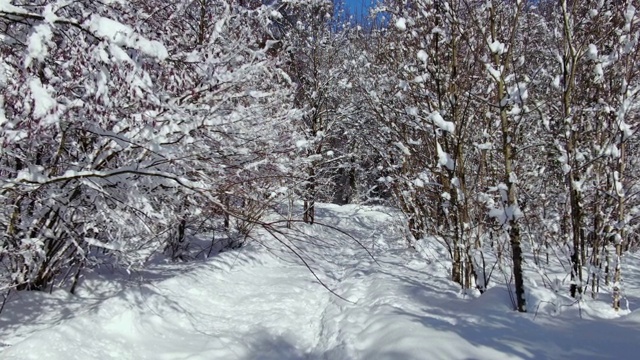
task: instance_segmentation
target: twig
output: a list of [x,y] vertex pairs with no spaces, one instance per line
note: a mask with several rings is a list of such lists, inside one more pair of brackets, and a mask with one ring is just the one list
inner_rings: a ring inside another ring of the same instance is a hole
[[311,273],[316,280],[327,290],[332,294],[342,300],[351,304],[355,304],[356,303],[345,298],[337,293],[321,280],[314,270],[311,267],[308,263],[299,252],[294,249],[291,245],[287,243],[276,234],[277,232],[273,227],[269,226],[262,227],[273,236],[276,240],[282,244],[294,254],[304,265]]
[[13,289],[14,288],[9,288],[7,292],[3,295],[3,300],[1,305],[0,306],[0,314],[1,314],[6,304],[11,293]]
[[[377,261],[374,256],[369,249],[356,238],[345,231],[334,226],[316,221],[313,223],[322,226],[338,232],[350,238],[360,247],[365,250],[371,259],[379,266],[381,266]],[[277,220],[279,221],[272,222],[268,224],[260,224],[264,227],[269,226],[280,223],[286,222],[301,223],[305,222],[302,220]]]

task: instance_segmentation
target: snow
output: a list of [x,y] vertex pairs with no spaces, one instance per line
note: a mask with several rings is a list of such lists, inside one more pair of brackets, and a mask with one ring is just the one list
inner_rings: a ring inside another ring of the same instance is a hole
[[305,139],[301,139],[296,141],[296,147],[299,149],[304,149],[310,147],[311,145],[309,141]]
[[616,144],[609,144],[611,145],[607,146],[604,152],[604,155],[609,156],[613,158],[619,158],[621,155],[621,153]]
[[491,142],[488,142],[484,143],[480,143],[482,144],[474,143],[474,145],[480,150],[491,150],[494,148],[492,143]]
[[4,106],[4,97],[0,96],[0,126],[2,126],[6,123],[8,122],[5,111]]
[[508,87],[508,97],[503,98],[503,105],[507,104],[506,103],[506,98],[513,102],[522,104],[527,100],[529,96],[527,88],[527,83],[523,82],[520,82],[512,86]]
[[496,54],[501,55],[506,52],[506,48],[505,44],[500,42],[496,40],[497,41],[495,41],[488,45],[490,49],[492,54]]
[[560,75],[556,75],[558,76],[555,76],[552,82],[552,85],[555,89],[560,90],[561,88],[561,79]]
[[159,41],[151,41],[135,33],[133,29],[129,26],[108,18],[93,15],[85,24],[96,36],[107,39],[116,45],[134,48],[150,56],[163,60],[168,57],[168,51]]
[[114,44],[109,44],[109,51],[111,55],[113,60],[118,63],[129,63],[133,64],[134,62],[133,61],[125,51],[119,46]]
[[417,107],[407,107],[406,110],[407,115],[412,116],[418,116],[418,114],[419,112]]
[[487,63],[486,62],[485,66],[491,77],[496,81],[500,81],[502,75],[502,71],[500,70],[495,69],[491,64]]
[[438,165],[447,167],[450,171],[454,169],[454,162],[450,155],[444,151],[443,150],[439,142],[436,141],[436,147],[438,159]]
[[631,2],[628,5],[627,9],[626,9],[624,14],[626,22],[630,24],[633,20],[636,12],[636,8],[633,6]]
[[271,18],[272,18],[276,20],[281,20],[283,17],[281,13],[275,10],[272,10],[270,13]]
[[29,86],[34,103],[33,115],[37,118],[41,118],[45,117],[55,108],[56,104],[55,99],[51,96],[50,92],[41,82],[38,78],[32,78],[29,83]]
[[407,28],[406,19],[402,18],[398,18],[396,22],[395,21],[395,26],[398,30],[403,31],[405,31]]
[[394,145],[400,149],[405,155],[410,156],[411,154],[410,150],[402,143],[400,142],[396,142]]
[[617,111],[617,118],[619,130],[622,132],[623,138],[625,140],[631,137],[634,133],[634,132],[630,125],[625,122],[625,118],[631,108],[632,103],[629,98],[625,98],[620,105]]
[[420,75],[415,77],[413,81],[416,83],[420,84],[426,82],[428,79],[428,75],[426,74],[422,75]]
[[428,60],[428,55],[425,50],[420,49],[417,54],[417,58],[422,61],[422,62],[426,64]]
[[499,224],[504,225],[510,221],[517,220],[523,217],[524,215],[520,209],[517,205],[513,205],[505,208],[494,208],[490,209],[488,216],[497,220]]
[[[176,264],[156,264],[143,272],[111,278],[95,273],[84,279],[75,296],[60,290],[50,294],[42,292],[20,292],[11,297],[0,317],[0,352],[4,360],[183,359],[333,359],[562,359],[627,358],[635,352],[640,329],[640,310],[615,313],[606,301],[585,299],[579,307],[534,280],[531,270],[527,275],[527,295],[532,313],[520,314],[511,310],[506,284],[495,284],[482,295],[466,295],[449,279],[445,248],[432,239],[424,239],[416,244],[416,250],[407,249],[398,213],[382,207],[318,205],[319,222],[345,230],[371,252],[374,258],[347,236],[322,225],[302,226],[292,233],[292,242],[322,281],[345,300],[333,295],[321,286],[300,260],[278,242],[264,234],[255,242],[237,251],[225,252],[206,261]],[[638,278],[638,268],[625,264],[629,282]],[[634,294],[628,298],[634,308],[640,305]]]
[[23,8],[11,4],[12,0],[0,0],[0,11],[3,12],[18,14],[22,14],[27,13]]
[[589,44],[588,49],[586,53],[587,58],[594,61],[598,59],[598,50],[596,45],[594,44]]
[[40,62],[44,60],[48,54],[48,50],[47,46],[49,42],[50,43],[53,36],[53,33],[49,24],[40,24],[33,27],[33,32],[29,38],[27,50],[27,55],[25,59],[24,66],[27,67],[30,65],[33,60]]
[[602,67],[602,64],[596,64],[593,71],[594,73],[594,81],[598,83],[602,81],[604,78],[604,71]]
[[430,118],[437,127],[442,130],[447,132],[454,133],[455,131],[455,125],[453,122],[445,121],[441,115],[439,111],[434,111],[430,116]]
[[[54,11],[53,5],[50,4],[46,5],[43,11],[42,16],[44,17],[44,21],[49,24],[52,25],[59,19],[55,12],[57,9],[57,7]],[[60,4],[58,4],[59,8]]]

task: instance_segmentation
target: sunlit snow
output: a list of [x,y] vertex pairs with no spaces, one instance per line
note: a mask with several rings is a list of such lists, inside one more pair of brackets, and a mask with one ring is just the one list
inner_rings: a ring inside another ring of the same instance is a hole
[[[340,297],[332,294],[323,287],[289,250],[264,233],[259,240],[238,251],[223,253],[209,260],[191,264],[158,264],[143,273],[106,277],[95,273],[83,281],[76,296],[61,290],[53,292],[27,292],[11,298],[0,317],[0,357],[7,360],[191,359],[196,360],[225,359],[340,359],[561,359],[628,358],[634,354],[636,340],[640,334],[640,315],[638,311],[615,313],[606,301],[585,299],[581,305],[543,286],[535,271],[528,274],[528,300],[534,310],[527,314],[518,314],[512,310],[506,285],[498,280],[481,296],[475,292],[464,293],[449,278],[449,266],[442,262],[447,250],[431,238],[417,244],[416,250],[407,250],[397,212],[387,208],[375,207],[320,205],[321,222],[342,229],[362,243],[363,248],[346,235],[321,225],[303,227],[291,240],[307,260],[318,277]],[[631,281],[636,282],[640,268],[627,265],[639,260],[631,256],[625,267]],[[632,296],[632,310],[640,305]]]

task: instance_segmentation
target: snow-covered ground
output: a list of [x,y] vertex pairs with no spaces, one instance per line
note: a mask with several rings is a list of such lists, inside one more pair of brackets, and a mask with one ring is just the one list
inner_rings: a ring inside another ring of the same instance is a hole
[[382,208],[322,205],[318,214],[320,222],[343,229],[373,253],[375,260],[350,237],[326,226],[302,226],[291,244],[300,252],[319,278],[345,300],[334,295],[321,286],[311,273],[289,249],[267,236],[237,251],[226,252],[204,262],[159,265],[142,274],[132,274],[125,282],[95,278],[86,279],[76,297],[59,290],[53,294],[25,292],[14,295],[0,317],[0,359],[88,359],[332,359],[543,359],[636,358],[640,336],[640,312],[632,311],[640,306],[640,293],[629,284],[638,277],[636,257],[627,259],[628,298],[630,309],[618,314],[609,309],[608,298],[571,305],[570,300],[528,281],[530,313],[520,314],[513,311],[505,285],[496,285],[480,297],[463,295],[457,286],[448,280],[445,257],[434,247],[418,252],[407,249],[395,217]]

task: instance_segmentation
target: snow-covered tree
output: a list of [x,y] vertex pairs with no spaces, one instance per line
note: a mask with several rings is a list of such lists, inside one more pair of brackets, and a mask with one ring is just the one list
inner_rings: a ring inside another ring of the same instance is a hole
[[[225,214],[244,222],[257,219],[246,211],[249,202],[263,202],[280,186],[277,180],[289,172],[286,160],[290,147],[288,121],[295,113],[291,111],[291,81],[269,54],[273,42],[267,41],[269,7],[245,8],[232,1],[168,3],[146,0],[125,2],[65,1],[1,1],[0,6],[2,69],[0,135],[3,146],[0,155],[3,209],[0,222],[4,234],[0,250],[4,279],[19,288],[42,289],[56,279],[65,280],[69,274],[101,260],[106,252],[127,266],[137,265],[169,244],[178,257],[189,221]],[[228,196],[238,197],[234,207],[227,200]]]
[[297,141],[301,156],[300,160],[305,170],[305,178],[299,190],[304,200],[303,218],[305,222],[313,223],[315,214],[315,201],[348,201],[352,181],[344,179],[353,178],[350,174],[353,163],[349,143],[348,128],[344,126],[346,122],[353,114],[352,107],[347,100],[352,86],[347,55],[350,47],[347,35],[350,30],[335,22],[333,2],[328,0],[301,1],[297,0],[284,0],[279,2],[279,15],[275,22],[278,26],[279,38],[283,46],[282,56],[286,57],[288,73],[296,84],[295,104],[304,114],[297,127],[304,137]]

